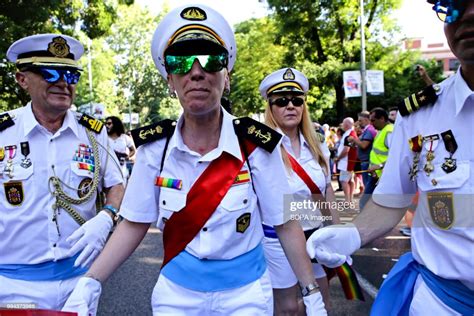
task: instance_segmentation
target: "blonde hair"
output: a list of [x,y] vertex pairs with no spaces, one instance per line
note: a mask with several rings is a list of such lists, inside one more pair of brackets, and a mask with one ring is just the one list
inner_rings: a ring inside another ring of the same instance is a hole
[[[302,119],[298,127],[307,143],[309,147],[311,153],[315,160],[317,160],[319,164],[322,168],[325,175],[328,175],[329,171],[328,165],[321,148],[321,142],[317,135],[310,117],[306,102],[306,99],[303,104],[303,108]],[[277,123],[274,117],[272,112],[270,103],[268,101],[265,111],[265,124],[273,128],[281,128]],[[282,150],[282,156],[284,163],[288,170],[292,170],[290,162],[286,150]]]

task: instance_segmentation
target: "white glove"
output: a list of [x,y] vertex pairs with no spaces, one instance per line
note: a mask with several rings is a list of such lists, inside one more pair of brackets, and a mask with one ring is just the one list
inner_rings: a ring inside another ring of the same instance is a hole
[[72,246],[67,255],[69,257],[73,256],[77,253],[82,250],[82,252],[76,260],[74,264],[75,267],[79,266],[85,267],[91,264],[96,257],[97,257],[104,246],[110,231],[113,226],[113,222],[109,214],[105,211],[101,211],[94,217],[85,223],[65,240]]
[[61,311],[76,312],[80,316],[88,316],[90,315],[95,316],[97,312],[98,305],[101,292],[101,283],[94,279],[87,277],[81,277],[77,283],[73,291],[67,300]]
[[316,258],[319,263],[331,268],[337,267],[343,264],[348,258],[348,256],[360,248],[361,242],[359,233],[356,227],[351,223],[350,224],[328,226],[317,230],[308,238],[306,246],[308,254],[311,258]]
[[327,315],[327,312],[320,292],[316,292],[318,293],[311,294],[303,297],[303,301],[305,306],[307,316],[322,316]]

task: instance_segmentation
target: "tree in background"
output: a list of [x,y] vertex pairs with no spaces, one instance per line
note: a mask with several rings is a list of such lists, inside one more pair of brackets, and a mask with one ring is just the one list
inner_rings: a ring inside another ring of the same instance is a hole
[[[118,100],[116,93],[115,82],[116,78],[115,69],[115,54],[107,44],[104,37],[98,38],[93,40],[91,46],[91,51],[88,52],[88,45],[86,44],[89,39],[85,36],[80,36],[79,39],[85,45],[86,51],[80,61],[83,70],[81,75],[81,79],[77,86],[75,105],[80,105],[89,104],[90,102],[99,103],[106,105],[109,115],[119,115],[117,104]],[[90,81],[88,63],[89,53],[91,54],[92,82],[92,91],[90,91]]]
[[280,68],[284,60],[284,55],[287,51],[285,47],[276,43],[276,38],[278,36],[278,29],[273,18],[269,17],[260,19],[252,19],[241,23],[235,27],[237,47],[237,58],[231,78],[231,90],[232,110],[237,115],[249,115],[263,112],[264,105],[264,101],[260,95],[258,89],[260,83],[266,75]]
[[[0,26],[5,30],[0,42],[0,111],[12,109],[25,104],[29,100],[14,81],[15,66],[6,62],[6,50],[15,40],[28,35],[46,32],[59,32],[75,36],[87,47],[88,39],[92,38],[92,95],[89,90],[88,56],[87,52],[80,61],[84,71],[78,85],[76,106],[92,101],[105,104],[109,113],[116,115],[129,112],[129,107],[140,114],[141,125],[165,118],[176,118],[181,110],[177,100],[169,98],[167,85],[154,66],[150,52],[150,43],[156,26],[169,7],[166,0],[161,15],[156,17],[137,5],[131,5],[133,1],[110,0],[106,1],[90,0],[36,0],[15,2],[7,0],[0,3]],[[313,118],[334,125],[338,124],[343,116],[355,116],[361,109],[360,98],[345,99],[342,84],[342,71],[360,69],[359,0],[319,0],[315,1],[295,0],[268,0],[269,5],[275,12],[267,17],[245,21],[235,27],[238,56],[231,78],[231,99],[235,115],[249,115],[263,112],[264,102],[258,91],[259,84],[266,75],[282,67],[294,67],[304,72],[311,81],[308,102]],[[413,72],[417,63],[423,64],[432,78],[436,82],[441,80],[441,67],[433,61],[419,61],[420,55],[413,52],[403,52],[393,39],[397,29],[394,23],[389,17],[391,12],[399,6],[401,0],[366,0],[367,69],[384,70],[385,94],[378,96],[368,96],[368,110],[378,105],[387,108],[395,105],[406,96],[423,88],[423,81]]]
[[[311,94],[314,98],[315,103],[309,103],[314,110],[323,110],[331,107],[335,102],[337,118],[339,122],[344,115],[347,102],[344,98],[342,75],[343,70],[359,69],[360,53],[359,0],[324,0],[312,1],[296,0],[292,1],[280,0],[268,0],[269,5],[275,12],[275,16],[281,29],[281,43],[290,48],[284,61],[288,64],[297,66],[308,75],[312,87]],[[365,0],[366,20],[365,27],[366,31],[368,70],[372,66],[369,61],[375,61],[385,53],[393,53],[391,39],[397,29],[394,21],[389,18],[394,10],[400,6],[401,0]]]
[[13,42],[23,37],[40,33],[61,33],[73,36],[77,36],[82,31],[90,38],[96,38],[106,34],[115,18],[118,3],[129,3],[134,1],[100,0],[36,0],[22,1],[2,0],[0,6],[0,28],[2,32],[0,39],[0,110],[12,109],[25,104],[29,99],[25,93],[16,85],[14,77],[15,66],[8,62],[6,58],[6,51]]
[[156,17],[152,16],[149,11],[137,5],[127,6],[120,6],[118,12],[118,19],[112,27],[113,32],[105,41],[115,55],[114,65],[115,79],[115,100],[118,112],[128,113],[129,101],[133,112],[137,112],[140,116],[141,123],[145,124],[165,117],[176,118],[179,112],[179,105],[168,97],[168,87],[156,68],[151,57],[151,41],[155,28],[163,16],[168,10],[165,3],[163,13]]

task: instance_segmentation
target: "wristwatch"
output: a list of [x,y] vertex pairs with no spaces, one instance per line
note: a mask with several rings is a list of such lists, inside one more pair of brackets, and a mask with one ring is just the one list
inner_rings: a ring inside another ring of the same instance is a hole
[[111,205],[104,205],[102,208],[102,210],[107,212],[111,217],[114,225],[116,225],[119,218],[118,211],[116,208]]
[[311,294],[320,288],[319,287],[316,283],[311,283],[306,286],[302,288],[301,292],[303,297],[307,296]]

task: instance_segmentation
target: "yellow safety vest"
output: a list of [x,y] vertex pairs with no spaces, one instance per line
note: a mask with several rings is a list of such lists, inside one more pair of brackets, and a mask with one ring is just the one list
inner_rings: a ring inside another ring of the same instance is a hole
[[[388,157],[389,148],[385,144],[385,140],[388,134],[393,131],[394,125],[389,123],[377,134],[374,140],[372,149],[370,153],[370,165],[379,165],[385,163]],[[379,169],[375,171],[379,179],[382,173],[382,169]]]

